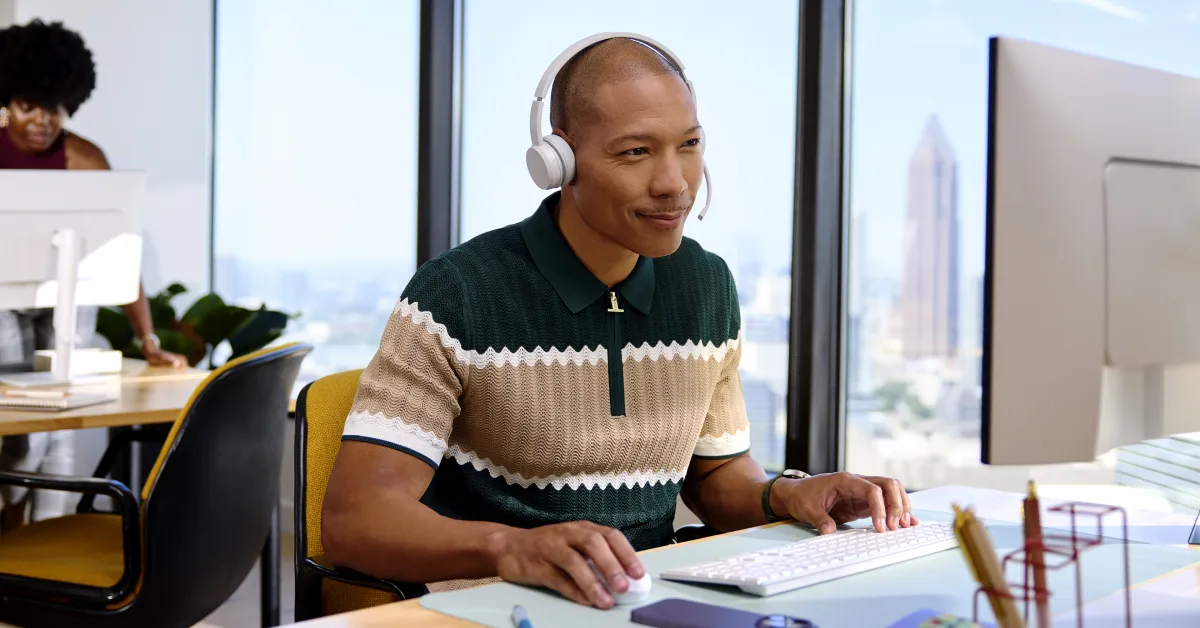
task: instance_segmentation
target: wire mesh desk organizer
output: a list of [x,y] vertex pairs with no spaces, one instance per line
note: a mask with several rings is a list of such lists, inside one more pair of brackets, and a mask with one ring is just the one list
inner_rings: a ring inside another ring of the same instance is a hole
[[[1028,625],[1030,613],[1030,601],[1047,605],[1052,592],[1048,587],[1030,585],[1037,569],[1055,571],[1074,566],[1076,623],[1079,628],[1084,626],[1082,587],[1081,555],[1088,549],[1105,543],[1104,520],[1105,515],[1120,514],[1121,542],[1123,551],[1125,627],[1132,628],[1128,526],[1127,512],[1121,507],[1081,502],[1066,502],[1047,508],[1047,512],[1067,515],[1070,521],[1069,532],[1043,532],[1039,535],[1027,536],[1023,546],[1006,554],[1001,561],[1001,569],[1006,587],[989,586],[985,583],[977,588],[973,600],[973,621],[979,622],[979,597],[986,594],[990,599],[1005,598],[1014,602],[1019,598],[1024,604],[1024,622]],[[1020,583],[1008,582],[1006,574],[1010,563],[1021,564],[1023,576]],[[1080,518],[1094,518],[1095,535],[1079,533]]]

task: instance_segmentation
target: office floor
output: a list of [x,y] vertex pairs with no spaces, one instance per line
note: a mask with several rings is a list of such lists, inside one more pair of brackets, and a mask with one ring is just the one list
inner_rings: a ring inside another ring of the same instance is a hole
[[[260,572],[257,564],[244,582],[230,599],[195,628],[258,628],[260,624]],[[294,585],[293,538],[291,532],[284,532],[281,541],[281,622],[285,625],[294,621]]]

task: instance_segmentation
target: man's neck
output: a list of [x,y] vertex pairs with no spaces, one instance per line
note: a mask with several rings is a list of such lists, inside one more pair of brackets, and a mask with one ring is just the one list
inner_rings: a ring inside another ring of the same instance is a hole
[[571,249],[589,271],[607,286],[612,287],[625,280],[632,272],[638,260],[639,256],[595,230],[584,222],[568,193],[564,190],[554,214],[555,221]]

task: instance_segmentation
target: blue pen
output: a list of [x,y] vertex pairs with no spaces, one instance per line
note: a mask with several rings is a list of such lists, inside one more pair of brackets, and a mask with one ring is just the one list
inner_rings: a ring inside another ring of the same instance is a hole
[[532,628],[532,625],[527,616],[525,609],[519,605],[514,605],[512,613],[512,618],[515,628]]

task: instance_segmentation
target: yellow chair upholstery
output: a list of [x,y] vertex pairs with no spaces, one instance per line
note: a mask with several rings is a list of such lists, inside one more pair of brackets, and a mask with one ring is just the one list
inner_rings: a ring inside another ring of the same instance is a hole
[[0,572],[4,573],[98,587],[113,587],[120,579],[124,571],[121,520],[120,515],[102,514],[77,514],[36,522],[17,528],[0,539]]
[[[339,449],[345,420],[353,403],[362,369],[326,376],[310,384],[300,399],[297,410],[297,421],[305,424],[297,432],[298,439],[303,437],[304,466],[303,477],[296,478],[297,502],[304,505],[297,530],[303,529],[304,536],[296,540],[304,545],[298,548],[305,557],[316,557],[324,554],[321,536],[321,520],[323,503],[329,478]],[[386,591],[323,578],[320,587],[321,609],[313,609],[312,615],[329,615],[379,605],[399,600],[398,596]],[[302,591],[297,587],[297,619],[302,618],[307,601],[300,598]]]

